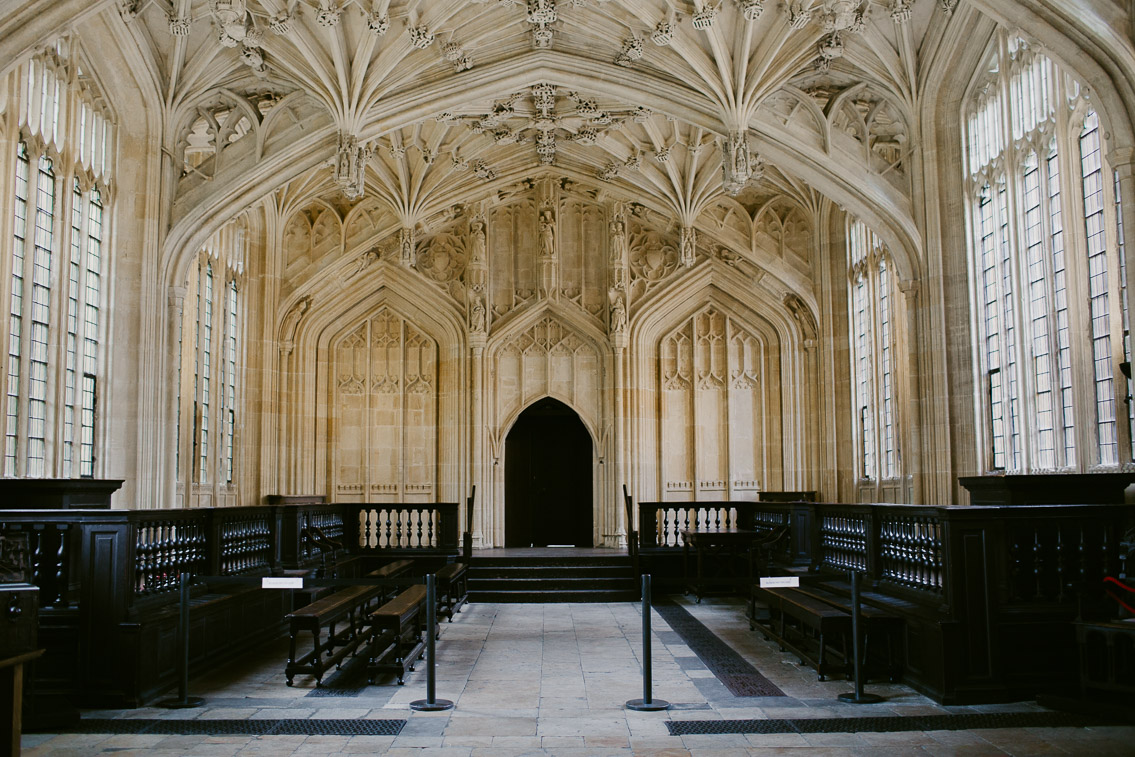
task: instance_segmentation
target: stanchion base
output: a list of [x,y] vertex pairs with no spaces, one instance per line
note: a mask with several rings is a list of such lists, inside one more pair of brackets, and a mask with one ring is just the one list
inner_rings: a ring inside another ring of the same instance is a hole
[[846,703],[859,704],[871,704],[883,702],[884,698],[878,695],[871,693],[863,693],[857,696],[856,692],[848,692],[837,695],[839,700]]
[[415,711],[423,711],[428,712],[449,710],[454,708],[454,702],[443,699],[438,699],[433,702],[422,700],[416,700],[410,703],[410,708]]
[[170,709],[183,709],[200,707],[204,705],[205,701],[203,697],[188,696],[183,699],[171,699],[162,701],[157,703],[158,707]]
[[627,709],[638,711],[656,711],[665,710],[670,707],[670,703],[663,700],[653,699],[648,702],[643,699],[635,699],[633,700],[628,700],[625,705]]

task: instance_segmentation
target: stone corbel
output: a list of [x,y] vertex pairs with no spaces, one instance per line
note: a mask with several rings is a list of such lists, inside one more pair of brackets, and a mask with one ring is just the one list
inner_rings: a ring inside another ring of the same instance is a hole
[[[1118,173],[1120,180],[1129,179],[1135,176],[1135,147],[1123,147],[1112,150],[1107,156],[1108,164]],[[1124,198],[1130,201],[1131,198]]]
[[310,309],[312,301],[312,295],[307,295],[296,302],[287,312],[281,322],[280,339],[280,350],[282,358],[290,355],[294,348],[294,343],[300,322],[304,316]]

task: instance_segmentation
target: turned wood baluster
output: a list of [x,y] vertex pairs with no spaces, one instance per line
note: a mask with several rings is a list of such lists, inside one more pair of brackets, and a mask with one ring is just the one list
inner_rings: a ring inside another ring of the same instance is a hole
[[1043,550],[1043,546],[1039,529],[1034,528],[1033,533],[1034,538],[1032,547],[1033,555],[1034,597],[1039,600],[1043,598],[1042,576],[1044,559]]
[[909,518],[904,518],[900,524],[903,540],[902,548],[903,552],[903,581],[910,586],[917,586],[919,582],[917,571],[917,538],[914,520]]
[[383,546],[389,548],[395,546],[392,542],[393,524],[392,519],[392,511],[388,509],[385,512],[385,533],[386,541]]
[[137,547],[137,556],[136,567],[139,573],[137,589],[146,595],[152,591],[154,580],[154,556],[152,550],[152,543],[150,525],[146,524],[138,528]]
[[930,546],[930,518],[921,518],[917,521],[919,532],[918,553],[919,567],[919,579],[921,587],[929,589],[933,587],[931,575],[932,570]]
[[903,583],[908,586],[917,587],[920,583],[918,559],[918,538],[917,523],[914,518],[903,518],[899,523],[903,541],[902,547],[903,551]]
[[137,594],[145,594],[148,586],[147,566],[148,558],[144,535],[144,526],[139,526],[137,530],[135,549],[135,564],[134,587]]
[[1063,602],[1065,598],[1065,583],[1067,567],[1067,562],[1066,548],[1063,531],[1059,523],[1056,526],[1056,597],[1058,602]]
[[43,535],[41,529],[33,527],[28,533],[29,537],[29,547],[31,552],[32,572],[32,584],[42,587],[43,583]]
[[55,583],[54,596],[51,601],[52,606],[68,606],[67,585],[66,581],[67,575],[67,562],[69,555],[67,548],[68,526],[56,526],[55,534],[58,541],[55,558]]

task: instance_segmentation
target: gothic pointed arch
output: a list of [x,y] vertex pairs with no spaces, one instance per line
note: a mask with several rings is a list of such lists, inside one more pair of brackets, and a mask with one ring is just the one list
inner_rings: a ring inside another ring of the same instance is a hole
[[443,430],[466,413],[460,398],[466,379],[464,326],[454,308],[438,298],[427,282],[399,265],[380,261],[356,276],[343,280],[336,276],[311,281],[282,306],[280,326],[294,329],[293,351],[281,354],[281,384],[277,399],[278,411],[287,421],[280,435],[299,474],[292,486],[303,488],[318,487],[339,501],[408,502],[454,500],[467,485],[456,473],[466,442]]
[[746,279],[735,272],[704,265],[634,318],[631,325],[631,341],[639,346],[631,363],[631,383],[639,387],[633,414],[638,421],[630,437],[636,446],[631,455],[641,465],[633,475],[640,498],[679,501],[699,499],[753,500],[761,490],[790,488],[801,481],[816,454],[800,420],[816,400],[811,392],[800,390],[815,369],[811,343],[815,336],[790,309],[790,303],[805,303],[798,295],[746,288]]

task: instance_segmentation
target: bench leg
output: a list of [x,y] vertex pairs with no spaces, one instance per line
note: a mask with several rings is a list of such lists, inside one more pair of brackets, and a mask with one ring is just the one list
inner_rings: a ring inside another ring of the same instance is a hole
[[292,667],[295,663],[296,655],[296,632],[293,628],[289,633],[290,641],[288,662],[286,668],[286,683],[289,687],[293,685],[294,672],[292,671]]
[[818,681],[826,681],[826,662],[825,647],[826,647],[824,635],[821,631],[819,635],[819,645],[820,645],[817,665]]
[[[322,654],[327,650],[325,645],[321,645],[321,636],[320,629],[316,628],[313,633],[314,645],[314,649],[312,665],[316,676],[316,688],[320,688],[322,679],[323,669]],[[332,639],[334,623],[331,627]]]

